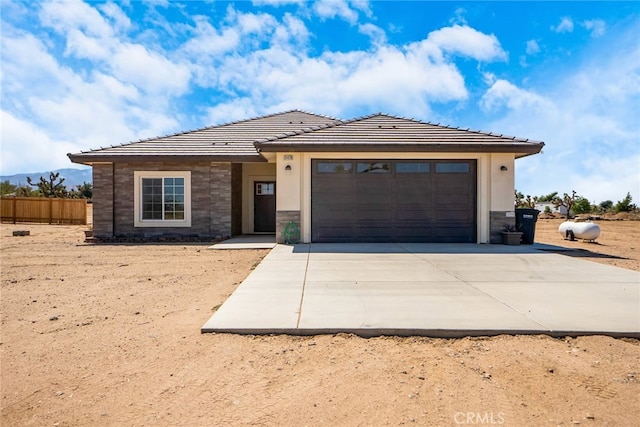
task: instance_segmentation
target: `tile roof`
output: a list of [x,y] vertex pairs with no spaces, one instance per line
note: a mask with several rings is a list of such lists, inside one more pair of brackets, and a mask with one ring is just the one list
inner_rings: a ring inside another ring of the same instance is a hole
[[299,110],[293,110],[285,112],[250,119],[159,137],[68,155],[73,162],[85,163],[141,160],[139,161],[156,160],[154,161],[189,159],[214,159],[220,161],[265,161],[252,144],[258,139],[291,131],[336,122],[336,118],[314,114]]
[[350,120],[343,120],[296,110],[160,137],[68,155],[73,162],[88,164],[100,162],[131,161],[214,161],[255,162],[266,161],[259,152],[294,151],[318,152],[323,151],[345,152],[349,151],[410,152],[503,152],[516,153],[516,157],[539,153],[544,145],[542,142],[474,130],[456,128],[379,113]]
[[387,151],[462,152],[505,152],[516,153],[518,157],[539,153],[544,145],[543,142],[475,130],[457,128],[379,113],[350,120],[326,123],[307,129],[290,131],[256,141],[256,148],[263,152],[286,151],[331,151],[335,152],[356,151]]

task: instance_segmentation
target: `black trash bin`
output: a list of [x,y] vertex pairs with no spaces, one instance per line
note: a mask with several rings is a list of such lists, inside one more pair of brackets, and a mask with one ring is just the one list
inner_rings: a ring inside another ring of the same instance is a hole
[[527,208],[521,208],[515,210],[516,216],[516,225],[517,231],[521,231],[523,233],[522,238],[522,244],[533,244],[535,236],[535,227],[537,220],[537,218],[540,212],[539,210]]

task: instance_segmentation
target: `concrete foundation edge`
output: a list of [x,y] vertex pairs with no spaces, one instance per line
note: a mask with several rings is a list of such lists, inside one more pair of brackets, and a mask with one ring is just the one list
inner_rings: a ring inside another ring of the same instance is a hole
[[381,336],[400,336],[404,337],[415,336],[438,338],[453,338],[476,337],[506,335],[545,335],[557,338],[565,337],[592,336],[609,336],[615,338],[629,338],[640,339],[640,331],[589,331],[517,330],[485,330],[455,330],[433,329],[375,328],[332,328],[310,329],[286,328],[261,329],[251,328],[245,329],[225,328],[202,328],[200,333],[225,333],[243,335],[285,335],[304,336],[346,334],[351,334],[366,338]]

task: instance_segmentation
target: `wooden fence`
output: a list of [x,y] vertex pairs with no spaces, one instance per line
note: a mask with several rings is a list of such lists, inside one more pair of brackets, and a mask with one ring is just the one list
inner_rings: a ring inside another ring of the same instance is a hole
[[15,197],[0,197],[0,203],[1,221],[14,223],[23,222],[29,222],[55,224],[87,224],[87,199],[82,199]]

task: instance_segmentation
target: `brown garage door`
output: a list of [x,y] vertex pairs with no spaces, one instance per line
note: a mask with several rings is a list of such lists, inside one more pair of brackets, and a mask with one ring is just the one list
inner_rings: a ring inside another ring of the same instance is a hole
[[312,242],[436,242],[469,243],[476,242],[476,160],[423,160],[312,160]]

